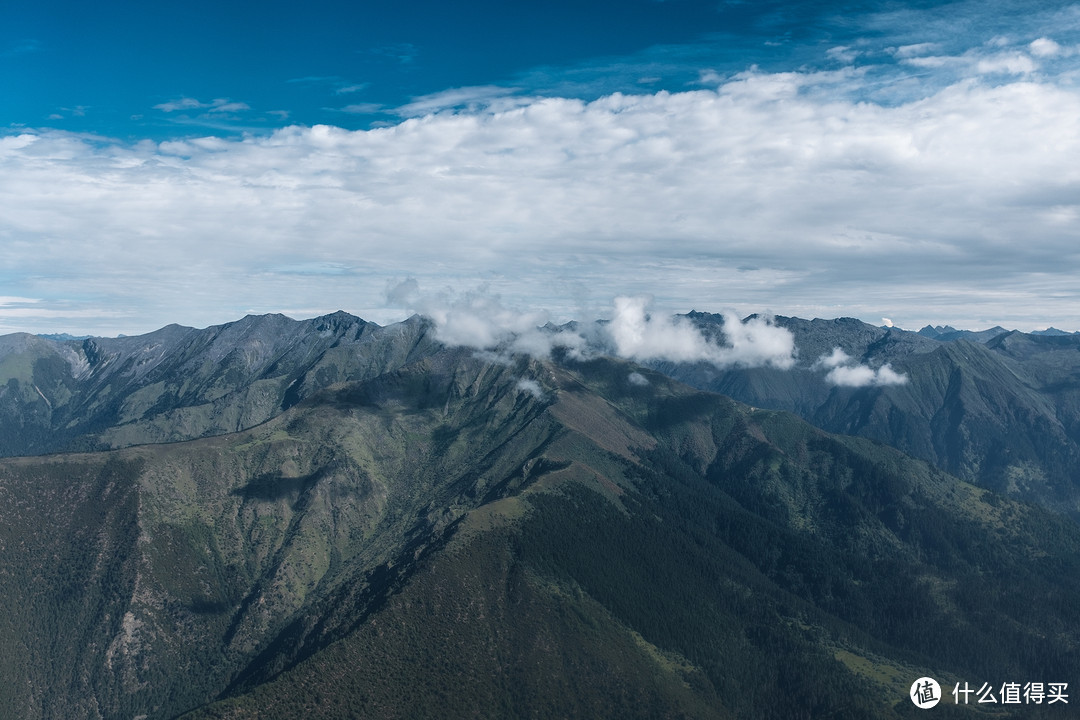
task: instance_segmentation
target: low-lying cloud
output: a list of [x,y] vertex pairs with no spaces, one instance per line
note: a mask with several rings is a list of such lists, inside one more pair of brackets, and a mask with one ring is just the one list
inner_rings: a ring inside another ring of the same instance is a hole
[[896,372],[887,363],[875,369],[863,364],[858,364],[840,348],[836,347],[829,356],[822,356],[814,366],[827,369],[826,380],[835,385],[849,387],[884,386],[905,384],[908,380],[907,376]]
[[390,304],[428,317],[434,323],[436,338],[450,347],[467,347],[485,351],[502,351],[508,353],[521,353],[540,358],[549,356],[555,347],[563,347],[575,352],[583,350],[586,344],[584,336],[577,332],[546,328],[550,319],[547,311],[524,311],[504,304],[501,297],[482,288],[459,293],[447,290],[431,294],[423,293],[416,279],[409,279],[389,287],[386,298]]
[[769,319],[755,316],[741,322],[732,312],[723,313],[723,332],[726,343],[722,345],[709,341],[688,319],[661,315],[653,315],[648,312],[650,298],[642,296],[633,297],[621,296],[615,298],[613,318],[606,329],[619,356],[641,361],[668,360],[675,362],[709,362],[719,367],[742,366],[750,367],[765,366],[788,368],[794,364],[794,339],[790,332],[772,323]]
[[520,379],[516,385],[517,390],[526,393],[539,400],[544,400],[546,396],[537,380],[527,379]]
[[[481,289],[456,294],[449,291],[425,295],[414,278],[388,288],[388,301],[428,317],[434,324],[437,339],[450,346],[470,347],[483,352],[522,353],[543,359],[560,347],[572,358],[585,358],[601,353],[638,361],[704,362],[720,367],[754,367],[769,366],[785,369],[795,364],[795,346],[792,334],[767,317],[753,316],[742,322],[733,312],[723,313],[722,342],[707,338],[688,318],[650,312],[651,298],[647,296],[619,296],[614,299],[609,320],[578,322],[572,326],[554,327],[547,311],[524,311],[505,305],[499,296]],[[646,378],[639,376],[630,380],[637,383]]]

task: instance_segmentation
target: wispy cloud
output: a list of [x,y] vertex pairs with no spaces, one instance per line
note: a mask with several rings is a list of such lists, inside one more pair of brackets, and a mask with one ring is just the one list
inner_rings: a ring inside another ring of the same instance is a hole
[[520,391],[528,394],[539,400],[545,400],[545,394],[539,383],[535,380],[529,379],[520,379],[516,385],[516,389]]
[[208,102],[203,102],[194,98],[184,97],[155,105],[152,107],[167,113],[190,110],[204,110],[208,113],[232,113],[250,110],[250,106],[245,103],[223,98],[214,99]]
[[[427,115],[450,109],[477,111],[487,109],[498,103],[504,108],[517,89],[488,85],[456,88],[418,97],[411,102],[396,109],[395,113],[404,117],[415,117]],[[521,99],[514,101],[523,104],[527,100]]]
[[935,53],[940,47],[939,43],[931,42],[924,42],[887,49],[896,57],[902,59],[925,56]]
[[979,60],[976,65],[977,71],[982,74],[993,73],[1001,73],[1015,75],[1023,75],[1035,72],[1038,68],[1037,63],[1027,54],[1020,52],[1009,52],[998,54]]
[[348,80],[339,76],[334,75],[332,76],[307,76],[289,79],[286,83],[293,84],[301,84],[308,85],[325,86],[331,89],[334,94],[350,94],[362,91],[370,87],[370,83],[366,82],[356,82]]
[[14,296],[0,296],[0,308],[12,306],[19,306],[33,304],[42,302],[40,298],[29,298]]
[[54,120],[58,120],[76,117],[76,118],[85,117],[89,108],[88,106],[76,106],[74,107],[64,107],[58,108],[56,112],[49,115],[47,119]]
[[14,296],[0,296],[0,334],[31,330],[42,332],[45,326],[60,330],[67,329],[75,330],[88,321],[99,323],[105,318],[118,319],[122,314],[110,308],[83,303],[61,303],[51,302],[43,298],[34,298]]
[[218,99],[213,101],[210,112],[231,113],[249,110],[250,106],[242,102],[229,101],[224,99]]
[[182,97],[178,99],[155,105],[153,107],[164,112],[174,112],[180,110],[198,109],[209,106],[193,98]]
[[846,46],[836,46],[826,51],[826,56],[833,60],[844,63],[851,63],[861,54],[859,50]]
[[342,85],[334,89],[336,94],[350,94],[362,91],[370,86],[370,83],[357,83],[351,84]]
[[381,112],[384,108],[381,104],[375,103],[354,103],[338,109],[341,112],[352,114],[372,114]]

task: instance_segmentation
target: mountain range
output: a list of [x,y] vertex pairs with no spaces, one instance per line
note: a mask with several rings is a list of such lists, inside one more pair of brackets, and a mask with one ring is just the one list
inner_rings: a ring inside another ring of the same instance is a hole
[[[0,689],[0,703],[14,718],[689,717],[732,718],[908,718],[922,712],[907,697],[915,678],[935,676],[945,697],[934,713],[975,718],[988,708],[1019,717],[1065,717],[1059,705],[955,705],[951,688],[1017,682],[1076,683],[1080,635],[1075,382],[1080,356],[1075,338],[1002,332],[991,337],[946,339],[843,320],[775,319],[793,334],[800,357],[793,368],[745,368],[604,357],[498,355],[442,345],[431,321],[418,317],[385,328],[340,312],[304,322],[266,315],[201,330],[172,326],[144,336],[55,340],[25,334],[0,337]],[[892,367],[904,382],[853,387],[834,384],[818,360],[838,349],[867,368]],[[714,338],[724,333],[720,316],[694,312],[686,319]]]
[[[721,393],[754,406],[793,412],[825,430],[865,437],[896,447],[962,479],[1011,497],[1036,502],[1077,517],[1080,510],[1080,336],[1027,334],[998,328],[976,333],[949,330],[932,336],[925,328],[917,333],[894,328],[880,328],[849,318],[811,321],[780,317],[775,322],[792,333],[801,358],[794,368],[782,370],[770,367],[719,369],[707,363],[650,362],[651,366],[693,387]],[[877,369],[887,365],[903,378],[904,382],[847,386],[831,382],[819,361],[838,348],[860,366]],[[723,329],[721,316],[694,312],[688,317],[706,333]]]

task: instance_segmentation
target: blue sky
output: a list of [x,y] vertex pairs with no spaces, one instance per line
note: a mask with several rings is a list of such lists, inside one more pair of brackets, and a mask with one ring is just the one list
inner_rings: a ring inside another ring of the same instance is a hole
[[[1080,5],[1052,2],[781,2],[624,0],[620,2],[470,3],[81,3],[44,0],[6,8],[0,42],[0,332],[137,333],[171,322],[203,326],[266,311],[305,317],[341,308],[380,322],[481,294],[500,306],[554,320],[608,313],[616,295],[651,295],[657,308],[858,317],[876,323],[1080,328],[1077,243],[1080,235]],[[391,292],[410,278],[416,293]]]
[[[762,12],[737,5],[724,12],[711,2],[634,0],[628,3],[522,2],[468,2],[352,3],[317,1],[302,6],[281,2],[240,3],[196,2],[181,5],[135,2],[94,4],[44,1],[11,8],[5,28],[5,124],[46,126],[126,137],[167,137],[208,130],[217,133],[274,128],[285,120],[308,125],[323,123],[356,129],[399,120],[397,109],[420,97],[459,87],[527,83],[531,91],[558,90],[564,73],[608,57],[617,63],[657,45],[697,43],[714,32],[734,31],[739,38],[761,21]],[[618,77],[612,89],[634,90],[637,78]],[[679,68],[666,84],[684,85],[685,68]],[[212,105],[217,99],[226,99],[224,112]],[[723,54],[721,47],[712,47],[706,54]]]

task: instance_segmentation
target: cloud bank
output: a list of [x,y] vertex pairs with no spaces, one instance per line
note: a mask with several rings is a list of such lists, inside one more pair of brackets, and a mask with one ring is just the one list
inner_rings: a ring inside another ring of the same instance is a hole
[[[544,311],[526,312],[504,305],[502,299],[483,288],[458,294],[446,291],[426,296],[415,279],[409,279],[388,288],[388,301],[424,315],[432,320],[437,338],[446,345],[470,348],[496,354],[522,353],[545,359],[558,347],[574,358],[586,358],[601,353],[638,361],[705,362],[722,368],[770,366],[785,369],[792,367],[796,358],[793,335],[766,317],[754,316],[742,322],[731,312],[723,314],[722,344],[707,338],[686,318],[650,312],[652,298],[645,296],[620,296],[615,298],[607,321],[573,323],[573,327],[555,327],[548,322],[548,313]],[[644,376],[634,373],[629,380],[635,384],[648,384]]]
[[795,349],[793,337],[789,331],[773,324],[768,318],[754,317],[742,322],[731,312],[723,313],[725,345],[718,345],[709,341],[686,319],[667,316],[654,316],[648,313],[650,297],[615,297],[613,319],[604,329],[619,356],[642,361],[655,360],[668,360],[674,362],[707,362],[719,367],[742,366],[748,367],[771,366],[785,369],[793,366]]
[[[7,294],[41,299],[39,316],[0,312],[0,331],[144,332],[174,321],[198,326],[233,319],[247,312],[291,311],[311,315],[344,308],[382,322],[396,319],[381,298],[386,277],[414,276],[429,286],[489,284],[493,292],[525,307],[548,307],[554,320],[568,319],[577,307],[558,301],[585,287],[592,300],[652,293],[667,307],[763,306],[794,316],[891,317],[901,328],[936,322],[969,327],[1079,327],[1076,227],[1080,219],[1080,133],[1074,45],[1046,31],[946,55],[936,45],[914,42],[894,49],[902,71],[884,84],[847,49],[832,54],[836,69],[777,73],[751,69],[691,91],[609,95],[590,101],[564,97],[507,98],[510,90],[485,86],[420,98],[401,113],[414,116],[389,127],[354,131],[324,125],[284,127],[268,135],[129,141],[48,130],[19,130],[0,137],[0,279]],[[650,325],[638,315],[621,336],[625,352],[648,355],[651,345],[634,337],[636,321],[691,354],[704,351],[677,326]],[[467,299],[445,317],[446,337],[483,344],[487,328],[471,324]],[[242,111],[239,103],[182,97],[159,105],[164,113]],[[731,337],[729,350],[709,361],[739,362],[744,349],[765,341],[766,329],[753,325]],[[336,271],[302,282],[290,268],[332,267]]]

